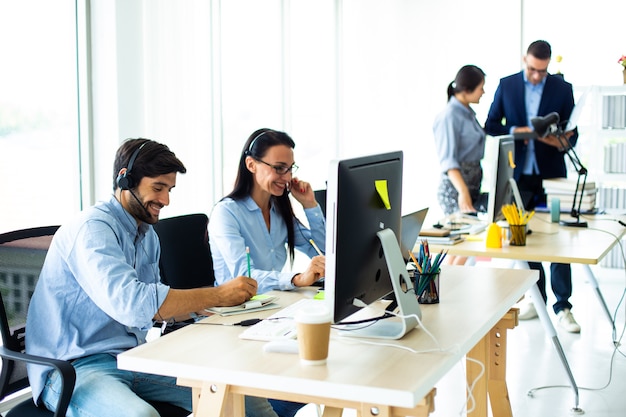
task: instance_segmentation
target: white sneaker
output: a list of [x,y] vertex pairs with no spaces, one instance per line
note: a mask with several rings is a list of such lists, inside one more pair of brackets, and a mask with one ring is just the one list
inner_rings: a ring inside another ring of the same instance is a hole
[[558,321],[558,325],[562,328],[568,332],[573,333],[580,333],[581,329],[580,325],[576,321],[573,316],[573,315],[569,309],[562,309],[557,315]]
[[538,317],[538,315],[533,303],[531,302],[522,302],[517,305],[520,310],[518,317],[521,320],[529,320]]

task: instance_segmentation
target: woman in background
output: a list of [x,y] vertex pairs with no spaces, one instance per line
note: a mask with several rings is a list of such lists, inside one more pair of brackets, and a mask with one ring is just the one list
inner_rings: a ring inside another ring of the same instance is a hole
[[[250,276],[258,282],[258,293],[262,294],[272,290],[291,290],[297,287],[310,286],[325,275],[325,258],[322,254],[325,246],[325,219],[310,184],[292,176],[297,167],[294,162],[294,142],[286,133],[268,129],[261,129],[253,132],[244,145],[240,159],[234,189],[213,208],[209,222],[209,239],[214,265],[216,285],[220,285],[236,276]],[[284,271],[288,252],[292,267],[296,248],[312,259],[303,273]],[[273,400],[268,401],[280,417],[292,417],[305,404]],[[309,226],[305,227],[295,216],[289,194],[303,207]],[[245,249],[249,247],[249,259]]]
[[[447,90],[448,101],[444,110],[436,117],[433,127],[435,142],[441,169],[441,176],[438,192],[438,201],[446,216],[456,213],[474,213],[478,211],[486,211],[485,194],[480,193],[482,178],[483,174],[480,162],[484,155],[486,135],[484,129],[476,119],[476,114],[469,104],[478,104],[484,93],[485,74],[480,68],[474,65],[465,65],[458,72],[454,81],[449,84]],[[463,264],[467,258],[461,257],[449,258],[449,263]]]

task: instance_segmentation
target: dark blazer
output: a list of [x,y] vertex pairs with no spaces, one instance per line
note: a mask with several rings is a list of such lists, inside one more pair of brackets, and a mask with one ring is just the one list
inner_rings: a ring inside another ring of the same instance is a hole
[[[485,126],[486,133],[493,136],[508,135],[512,126],[522,127],[527,125],[527,115],[525,105],[525,93],[523,73],[519,72],[501,79],[490,108]],[[548,74],[538,110],[538,116],[544,116],[552,112],[558,112],[562,127],[564,127],[571,114],[574,107],[574,101],[572,85],[564,80],[562,76]],[[564,160],[564,153],[553,147],[536,140],[535,145],[536,158],[541,178],[566,177],[566,168]],[[521,176],[526,153],[528,147],[524,140],[516,140],[515,145],[515,165],[514,176],[516,180]],[[573,147],[576,143],[578,136],[577,129],[569,139]]]

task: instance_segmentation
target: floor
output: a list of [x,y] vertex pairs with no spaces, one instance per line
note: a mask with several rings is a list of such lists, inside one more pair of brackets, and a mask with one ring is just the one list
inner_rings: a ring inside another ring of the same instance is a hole
[[[582,267],[573,265],[573,277],[574,293],[570,301],[575,306],[572,310],[583,331],[577,335],[557,330],[559,339],[570,365],[579,393],[578,407],[583,411],[585,416],[598,417],[620,417],[626,414],[626,337],[622,342],[621,351],[614,348],[611,324],[599,301],[598,296],[586,280]],[[508,332],[508,352],[507,383],[514,417],[565,416],[581,415],[571,411],[576,405],[575,392],[559,359],[551,339],[547,338],[538,319],[520,322],[520,326]],[[437,395],[435,399],[435,411],[430,417],[450,417],[467,415],[464,409],[465,388],[463,364],[459,362],[437,386]],[[617,340],[624,333],[626,311],[622,300],[626,286],[626,272],[622,269],[611,269],[592,267],[608,307],[613,316],[620,302],[616,320]],[[309,405],[299,411],[297,417],[317,417],[315,406]],[[355,416],[354,410],[345,410],[344,417]],[[549,308],[550,316],[556,324],[554,313]],[[554,302],[549,291],[548,305]]]

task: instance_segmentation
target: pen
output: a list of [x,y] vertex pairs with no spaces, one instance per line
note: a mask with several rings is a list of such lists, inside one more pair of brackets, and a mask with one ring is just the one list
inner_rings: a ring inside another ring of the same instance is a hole
[[310,244],[312,245],[318,254],[318,255],[323,256],[323,254],[319,248],[316,244],[313,239],[309,239]]
[[251,271],[250,256],[250,252],[249,247],[246,246],[247,267],[248,278],[249,276],[251,279]]

